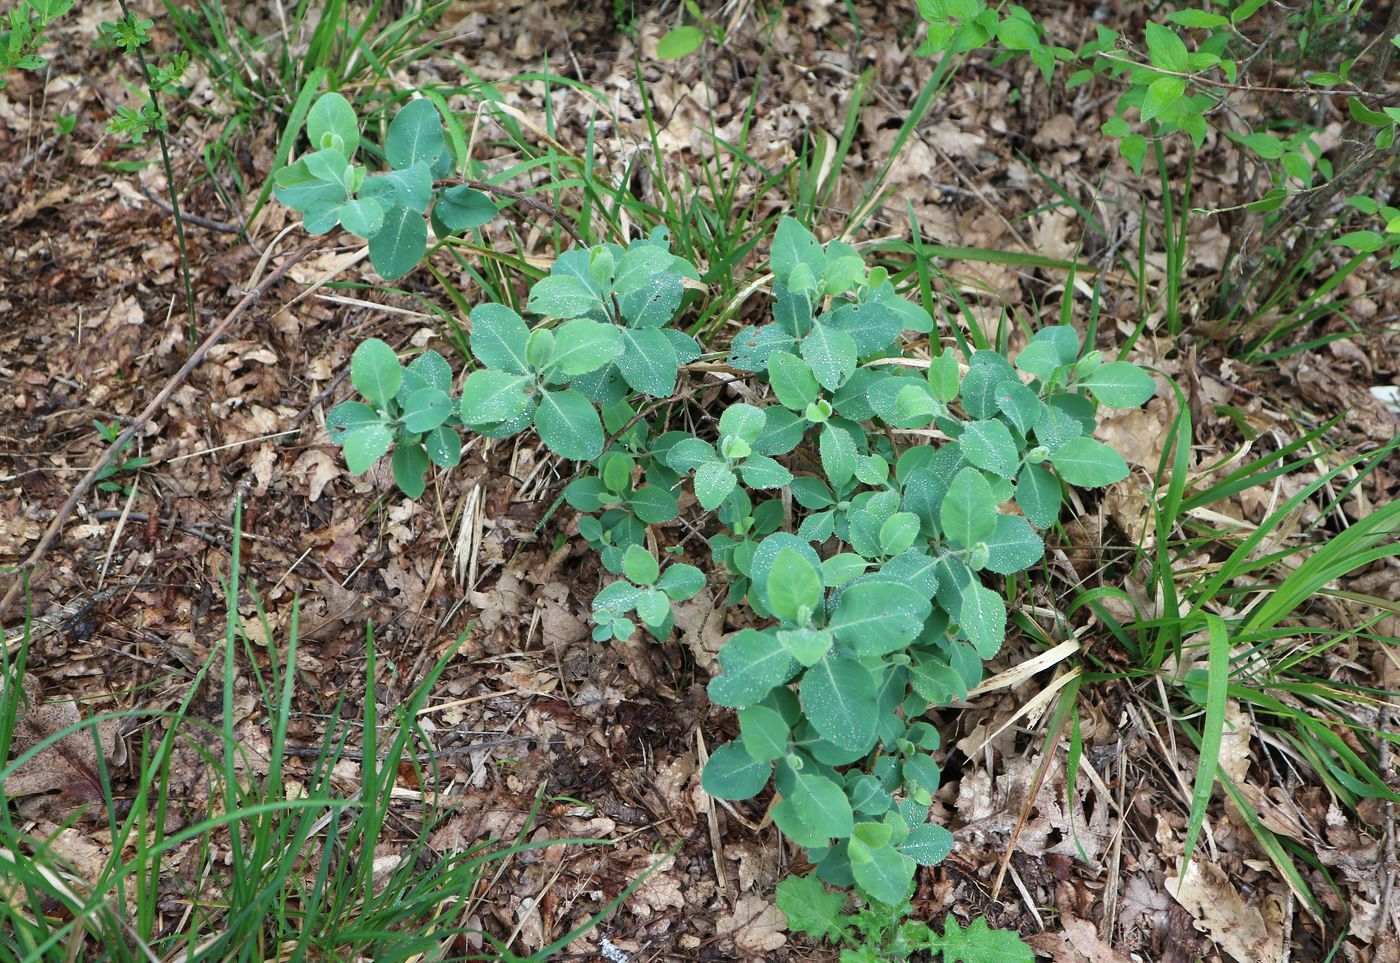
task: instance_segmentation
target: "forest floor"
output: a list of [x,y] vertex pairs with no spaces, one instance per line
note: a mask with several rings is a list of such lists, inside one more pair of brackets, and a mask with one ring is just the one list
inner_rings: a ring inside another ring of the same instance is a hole
[[[84,496],[32,577],[30,612],[79,612],[31,641],[27,672],[47,704],[76,699],[81,713],[175,708],[223,640],[236,504],[241,503],[242,616],[253,659],[279,653],[300,613],[290,745],[317,747],[340,699],[346,720],[362,717],[368,620],[374,623],[380,705],[392,709],[465,633],[419,717],[440,768],[444,817],[428,829],[433,852],[454,853],[487,839],[595,839],[522,852],[503,865],[476,920],[526,955],[567,932],[644,874],[652,875],[565,958],[592,959],[604,938],[629,959],[826,959],[833,952],[787,934],[772,901],[776,881],[803,867],[754,802],[719,805],[699,788],[703,756],[734,733],[734,714],[708,703],[704,689],[731,623],[713,592],[681,606],[671,644],[591,642],[588,602],[606,580],[567,509],[545,517],[569,470],[526,436],[470,447],[461,468],[434,478],[417,503],[396,491],[386,465],[353,478],[325,432],[325,411],[347,395],[350,351],[366,337],[458,355],[426,301],[444,301],[432,276],[421,270],[390,287],[377,282],[354,237],[335,233],[246,313],[155,413],[124,458],[144,458]],[[1311,912],[1221,792],[1209,809],[1210,840],[1184,883],[1178,879],[1196,753],[1173,732],[1162,679],[1101,672],[1079,692],[1077,774],[1067,768],[1070,737],[1027,708],[1070,664],[1023,675],[932,715],[944,737],[944,784],[935,801],[957,842],[951,858],[920,873],[913,909],[921,919],[988,917],[1055,961],[1323,960],[1341,935],[1339,961],[1397,961],[1394,811],[1383,797],[1345,807],[1244,703],[1233,699],[1221,766],[1241,782],[1275,840],[1283,840],[1324,912]],[[95,0],[57,25],[48,72],[10,76],[0,112],[0,564],[23,561],[108,440],[95,424],[130,425],[192,349],[164,174],[154,142],[131,146],[104,132],[107,119],[135,95],[131,62],[91,42],[118,5]],[[743,3],[722,44],[673,62],[654,56],[675,11],[619,30],[608,4],[499,0],[457,3],[436,27],[529,138],[596,161],[643,201],[687,191],[720,140],[740,143],[755,167],[778,171],[816,142],[841,138],[856,88],[867,98],[814,230],[830,238],[872,185],[929,73],[911,12],[896,4],[843,3],[802,0],[770,19]],[[1023,587],[1027,616],[1062,611],[1065,597],[1094,584],[1141,592],[1126,553],[1151,537],[1145,493],[1180,402],[1193,414],[1192,480],[1212,476],[1334,419],[1307,466],[1203,508],[1200,526],[1246,532],[1328,468],[1391,442],[1400,423],[1370,388],[1400,383],[1400,290],[1379,262],[1344,283],[1350,321],[1321,311],[1278,358],[1241,360],[1242,330],[1219,331],[1209,302],[1232,241],[1229,216],[1190,218],[1183,337],[1172,339],[1121,271],[1102,271],[1099,342],[1119,346],[1149,318],[1129,357],[1164,376],[1147,407],[1108,416],[1099,435],[1126,455],[1133,477],[1082,502],[1053,540],[1046,575]],[[1159,180],[1133,175],[1099,131],[1112,100],[1033,81],[1031,63],[972,60],[902,149],[858,238],[907,237],[911,215],[929,243],[1107,264],[1122,244],[1161,278],[1161,234],[1138,223],[1162,198]],[[204,335],[260,277],[260,253],[295,217],[273,202],[237,233],[274,164],[281,129],[255,119],[230,132],[227,106],[196,59],[170,141],[182,208],[217,226],[186,225],[199,334]],[[1309,662],[1313,677],[1374,692],[1369,726],[1393,730],[1400,624],[1366,600],[1396,599],[1400,568],[1387,558],[1352,573],[1296,616],[1301,652],[1312,626],[1368,626]],[[106,819],[72,791],[71,761],[57,760],[7,796],[34,837],[63,833],[63,854],[80,867],[102,858]],[[1067,273],[1008,260],[947,260],[946,275],[989,324],[1008,310],[1054,323]],[[520,159],[459,65],[439,52],[394,66],[396,84],[463,86],[449,101],[479,138],[478,160],[502,168]],[[1297,523],[1339,531],[1400,494],[1400,465],[1389,460],[1339,502],[1310,497]],[[1208,145],[1194,159],[1197,209],[1240,204],[1238,155]],[[549,223],[519,204],[483,231],[538,264],[554,255]],[[235,679],[238,739],[255,769],[271,733],[250,662]],[[1084,607],[1057,628],[1109,668],[1132,669],[1099,610]],[[149,717],[109,732],[105,747],[118,799],[139,775],[134,745]],[[211,791],[201,756],[188,748],[171,790],[196,813]],[[737,199],[759,221],[785,208],[784,185],[743,180]],[[1095,5],[1066,2],[1043,15],[1065,37],[1087,40]],[[1042,650],[1015,625],[988,675],[1018,667]],[[188,711],[217,725],[223,692],[206,679]],[[153,50],[177,49],[163,10],[151,9]],[[395,832],[418,832],[411,772]],[[1050,182],[1088,203],[1105,230],[1095,234]],[[1217,542],[1182,561],[1207,567],[1222,556]],[[549,180],[542,166],[510,181],[516,189]],[[172,874],[195,873],[193,851],[171,862]],[[344,760],[336,776],[353,792],[357,766]],[[1175,678],[1197,665],[1189,658],[1161,670]],[[77,118],[71,133],[55,133],[57,115]],[[1400,788],[1389,755],[1381,775]]]

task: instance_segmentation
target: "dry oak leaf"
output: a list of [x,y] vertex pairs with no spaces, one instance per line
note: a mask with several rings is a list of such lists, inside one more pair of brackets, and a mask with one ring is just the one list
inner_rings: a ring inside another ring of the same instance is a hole
[[775,906],[752,894],[746,894],[738,898],[733,914],[719,918],[716,924],[717,935],[732,937],[737,953],[752,957],[771,953],[785,945],[787,920]]
[[[33,756],[18,766],[4,781],[3,793],[13,798],[57,791],[84,802],[97,802],[103,798],[101,780],[91,726],[84,726],[43,747]],[[45,702],[37,684],[27,677],[20,683],[24,694],[14,727],[10,751],[12,760],[60,732],[83,721],[73,700]],[[125,761],[125,747],[118,737],[119,720],[109,719],[95,725],[108,765],[122,765]]]
[[1260,908],[1247,904],[1220,866],[1195,858],[1177,877],[1166,877],[1166,891],[1193,916],[1197,929],[1209,936],[1220,950],[1242,963],[1279,963],[1283,958],[1283,934],[1277,926],[1270,926]]

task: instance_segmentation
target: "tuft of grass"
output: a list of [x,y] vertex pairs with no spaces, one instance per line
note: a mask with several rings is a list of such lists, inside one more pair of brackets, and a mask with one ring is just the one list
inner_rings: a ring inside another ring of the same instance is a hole
[[[1197,752],[1196,777],[1188,803],[1186,849],[1188,859],[1206,823],[1216,782],[1241,812],[1259,844],[1306,908],[1323,919],[1323,903],[1303,874],[1318,862],[1303,844],[1275,835],[1218,763],[1228,701],[1238,704],[1259,736],[1263,761],[1281,770],[1305,771],[1353,814],[1364,799],[1400,800],[1387,784],[1384,745],[1400,738],[1379,726],[1379,708],[1395,694],[1332,677],[1323,657],[1361,640],[1400,649],[1400,639],[1381,636],[1374,628],[1386,615],[1400,613],[1400,602],[1346,590],[1340,581],[1400,555],[1400,502],[1358,513],[1360,486],[1400,448],[1400,435],[1377,451],[1344,458],[1326,441],[1341,417],[1317,426],[1275,450],[1246,459],[1235,452],[1193,473],[1187,469],[1192,430],[1189,408],[1176,385],[1178,408],[1149,497],[1151,547],[1136,546],[1118,561],[1144,583],[1139,599],[1157,600],[1149,611],[1121,588],[1102,586],[1077,592],[1064,614],[1090,609],[1126,656],[1130,667],[1089,648],[1084,685],[1127,683],[1132,690],[1161,681],[1172,704],[1155,706],[1156,713],[1180,731]],[[1256,523],[1229,523],[1226,504],[1247,491],[1280,492],[1286,483],[1297,490]],[[1338,625],[1334,613],[1365,608],[1379,614]],[[1323,623],[1305,618],[1323,599],[1337,603]],[[1125,622],[1108,611],[1110,598],[1135,614]]]
[[[426,842],[431,831],[461,800],[450,800],[416,719],[456,647],[451,647],[388,719],[376,710],[378,668],[373,627],[366,626],[364,710],[357,726],[342,718],[344,699],[338,703],[304,775],[288,767],[303,752],[288,744],[299,630],[294,608],[284,648],[250,643],[235,605],[239,595],[239,543],[236,524],[224,639],[192,681],[184,700],[172,711],[137,710],[101,714],[66,727],[10,759],[15,724],[29,710],[21,684],[28,656],[29,622],[14,654],[0,660],[0,786],[19,767],[75,733],[91,732],[97,749],[101,802],[71,816],[50,836],[34,835],[4,799],[0,819],[0,958],[37,963],[103,958],[118,963],[350,959],[546,960],[612,912],[642,879],[570,933],[532,955],[517,955],[505,941],[467,922],[515,855],[538,846],[599,843],[604,841],[560,839],[527,842],[545,799],[538,795],[521,832],[512,842],[486,842],[461,853],[437,854]],[[241,671],[251,672],[269,730],[267,760],[258,765],[235,731],[234,666],[239,649],[250,657]],[[109,719],[144,723],[132,781],[118,783],[106,768],[96,727]],[[109,853],[95,872],[81,870],[64,853],[59,833],[72,828]],[[216,720],[199,720],[190,711],[198,692],[221,689],[223,710]],[[190,784],[190,749],[201,763],[193,781],[209,787],[203,810],[174,787]],[[399,772],[411,772],[419,789],[406,807]],[[358,768],[358,787],[346,785],[344,763]],[[351,747],[350,733],[359,731],[363,745]],[[416,824],[416,835],[402,833],[404,823]]]

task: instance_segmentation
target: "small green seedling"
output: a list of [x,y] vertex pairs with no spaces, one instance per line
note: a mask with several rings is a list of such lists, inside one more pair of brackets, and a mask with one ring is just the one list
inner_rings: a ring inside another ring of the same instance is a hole
[[[151,462],[148,456],[139,456],[132,458],[122,458],[123,453],[129,449],[134,439],[128,439],[97,474],[96,481],[100,490],[113,493],[129,494],[130,489],[116,481],[112,480],[116,476],[124,473],[135,472]],[[95,418],[92,423],[105,443],[112,445],[122,432],[116,420],[109,425]]]

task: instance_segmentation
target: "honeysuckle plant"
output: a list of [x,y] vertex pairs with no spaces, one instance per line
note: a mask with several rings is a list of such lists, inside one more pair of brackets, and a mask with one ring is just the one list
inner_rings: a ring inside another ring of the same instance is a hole
[[480,226],[496,216],[497,208],[487,195],[464,184],[437,185],[436,180],[448,177],[459,162],[448,143],[437,106],[425,99],[410,100],[391,120],[382,148],[375,147],[384,169],[374,174],[354,162],[363,140],[354,108],[342,94],[332,92],[320,96],[307,115],[306,131],[312,150],[274,174],[274,193],[282,203],[302,214],[305,230],[320,235],[338,226],[369,241],[371,264],[386,281],[404,276],[418,264],[427,249],[429,221],[438,237]]
[[[548,450],[583,467],[562,495],[579,514],[578,530],[613,576],[591,603],[595,641],[631,641],[640,627],[662,642],[673,632],[672,605],[710,589],[749,611],[718,654],[720,670],[707,685],[711,701],[737,712],[737,737],[716,747],[702,773],[703,789],[722,800],[745,800],[773,789],[772,819],[830,885],[851,886],[886,908],[904,906],[918,866],[936,865],[952,849],[952,834],[929,818],[940,780],[939,735],[927,712],[967,694],[1006,639],[1007,609],[999,578],[1037,565],[1046,549],[1040,532],[1057,522],[1065,487],[1099,488],[1127,477],[1125,461],[1093,437],[1097,408],[1139,406],[1155,391],[1151,377],[1132,364],[1084,351],[1076,331],[1064,326],[1039,330],[1013,358],[982,349],[960,359],[950,348],[922,361],[910,345],[929,343],[934,321],[844,241],[822,244],[796,220],[783,218],[771,246],[773,320],[741,330],[730,347],[729,365],[749,380],[744,396],[711,419],[681,417],[680,373],[701,347],[674,325],[698,273],[670,251],[666,234],[565,252],[531,289],[521,312],[487,303],[470,310],[470,352],[476,363],[454,400],[450,366],[430,351],[402,365],[389,345],[370,339],[353,353],[351,379],[363,399],[337,405],[327,422],[352,471],[363,471],[391,449],[397,484],[417,498],[429,466],[451,467],[461,456],[460,429],[499,439],[533,429]],[[353,154],[353,126],[337,105],[318,113],[312,143],[344,160]],[[680,518],[708,538],[709,573],[689,562],[667,527]],[[314,209],[317,228],[344,223],[354,176]],[[419,182],[444,155],[429,145],[395,152]],[[422,108],[406,129],[433,132]]]

